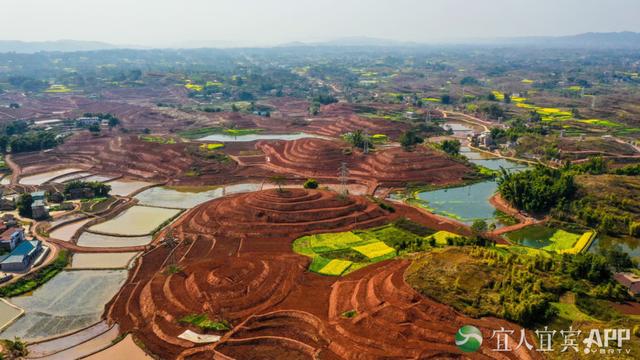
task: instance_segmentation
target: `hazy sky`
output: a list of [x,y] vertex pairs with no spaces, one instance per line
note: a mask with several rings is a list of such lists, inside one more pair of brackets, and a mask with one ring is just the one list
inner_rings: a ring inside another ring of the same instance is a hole
[[461,38],[496,37],[539,35],[565,35],[585,32],[640,31],[640,1],[636,0],[0,0],[0,39],[33,41],[67,39],[104,41],[119,44],[133,44],[149,46],[195,45],[211,41],[226,41],[241,45],[271,45],[294,41],[319,41],[343,37],[362,36],[423,42]]

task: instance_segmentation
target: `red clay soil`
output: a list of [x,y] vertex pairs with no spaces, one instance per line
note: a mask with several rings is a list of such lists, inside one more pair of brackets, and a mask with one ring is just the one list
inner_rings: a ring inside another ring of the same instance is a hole
[[348,147],[343,143],[331,140],[306,138],[293,141],[263,142],[258,142],[256,146],[264,152],[268,159],[266,167],[271,170],[283,173],[289,173],[322,179],[338,179],[338,169],[342,162],[346,162],[350,172],[350,179],[367,184],[373,183],[389,187],[396,186],[403,186],[409,183],[417,183],[441,185],[454,183],[462,181],[465,176],[471,174],[472,170],[463,164],[449,159],[435,151],[421,146],[409,152],[399,147],[393,148],[381,149],[366,155],[358,151],[348,155],[343,154],[343,148]]
[[[422,297],[405,283],[403,276],[409,260],[391,260],[362,269],[342,278],[323,276],[307,271],[310,259],[291,252],[291,242],[302,235],[376,226],[413,211],[401,205],[396,213],[389,213],[362,197],[339,198],[334,192],[288,189],[285,193],[269,190],[226,197],[199,206],[176,223],[174,234],[181,240],[173,254],[181,271],[174,273],[165,272],[170,248],[160,246],[144,254],[121,291],[107,307],[108,320],[118,322],[122,332],[131,332],[144,343],[146,349],[165,358],[190,359],[313,359],[448,358],[471,358],[458,350],[453,343],[453,336],[459,327],[466,324],[476,324],[488,340],[492,329],[506,328],[517,329],[515,325],[496,319],[470,319],[443,305]],[[199,345],[176,337],[185,330],[202,331],[179,321],[185,315],[206,313],[211,319],[226,319],[234,327],[217,344]],[[534,353],[493,353],[487,340],[473,358],[529,359],[539,357]],[[350,319],[340,316],[347,310],[356,310],[358,315]]]
[[[197,145],[184,143],[168,144],[151,143],[140,140],[134,135],[119,135],[115,132],[96,137],[86,132],[77,134],[66,140],[65,143],[50,151],[14,155],[13,159],[21,168],[24,173],[37,173],[51,170],[51,163],[58,166],[81,167],[97,173],[120,174],[133,178],[156,182],[169,182],[169,184],[221,184],[256,179],[262,180],[271,174],[259,169],[248,169],[240,167],[233,161],[222,162],[202,158],[191,154],[187,147],[197,149]],[[187,174],[194,167],[200,171],[200,176],[191,176]]]
[[363,117],[356,114],[354,105],[343,103],[337,103],[322,107],[319,115],[312,118],[310,123],[304,131],[307,132],[332,137],[338,137],[346,133],[360,129],[366,131],[371,135],[376,134],[384,134],[393,139],[397,139],[400,135],[411,127],[409,124],[381,119],[375,119]]

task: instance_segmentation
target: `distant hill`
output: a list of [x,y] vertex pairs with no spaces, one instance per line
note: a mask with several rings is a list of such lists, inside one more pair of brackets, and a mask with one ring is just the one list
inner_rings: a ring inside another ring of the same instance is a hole
[[301,46],[320,47],[324,46],[331,47],[338,47],[342,46],[347,47],[387,47],[410,46],[416,46],[421,44],[416,43],[369,37],[345,37],[328,41],[318,42],[294,42],[281,45],[281,47],[294,47]]
[[591,32],[571,36],[549,37],[531,37],[507,38],[479,41],[479,44],[493,44],[523,46],[533,46],[547,48],[575,48],[598,49],[640,49],[640,33],[632,32],[620,32],[598,33]]
[[322,42],[294,42],[280,45],[284,47],[297,47],[301,46],[316,47],[342,46],[349,47],[407,47],[461,45],[498,46],[511,46],[515,47],[522,46],[546,48],[575,48],[598,49],[640,49],[640,33],[630,32],[612,32],[610,33],[587,33],[569,36],[549,37],[545,36],[533,37],[491,38],[452,40],[444,40],[420,43],[365,37],[348,37]]
[[42,51],[59,51],[63,52],[84,51],[89,51],[111,49],[115,49],[120,47],[115,45],[101,42],[89,41],[61,40],[55,41],[30,42],[7,40],[0,40],[0,52],[4,53],[8,52],[23,53],[34,53]]

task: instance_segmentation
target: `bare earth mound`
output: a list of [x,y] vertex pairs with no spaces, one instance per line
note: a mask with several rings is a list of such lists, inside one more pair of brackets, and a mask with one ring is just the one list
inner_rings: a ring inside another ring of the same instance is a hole
[[[383,224],[396,217],[361,197],[340,197],[331,192],[289,189],[282,193],[271,190],[225,197],[202,205],[185,215],[175,226],[175,234],[182,241],[173,254],[179,270],[166,272],[169,248],[159,247],[144,255],[125,286],[108,308],[108,318],[119,323],[123,331],[132,331],[150,351],[166,358],[203,359],[225,356],[238,359],[377,359],[384,355],[395,357],[461,357],[452,342],[453,335],[460,325],[474,323],[488,335],[490,330],[509,323],[492,319],[470,320],[447,307],[421,297],[404,282],[403,275],[408,261],[387,261],[355,272],[344,278],[326,277],[305,271],[310,259],[291,253],[291,241],[305,234],[366,228]],[[202,345],[179,339],[178,335],[187,329],[203,333],[199,328],[179,322],[184,316],[204,313],[212,320],[227,320],[233,327],[217,343]],[[356,309],[356,317],[346,319],[341,313]],[[483,353],[490,356],[490,345],[485,345]]]
[[[184,143],[162,144],[142,141],[136,136],[124,136],[112,134],[96,137],[86,133],[81,133],[67,139],[65,143],[50,151],[15,155],[14,160],[25,172],[36,173],[48,170],[54,164],[80,165],[96,173],[120,174],[133,178],[143,179],[149,181],[160,182],[169,181],[176,184],[221,183],[245,180],[251,177],[263,180],[266,175],[254,169],[250,173],[230,159],[223,161],[203,158],[193,154],[188,147],[195,148],[198,146]],[[197,169],[197,174],[193,174],[193,169]]]
[[355,180],[366,183],[376,183],[388,186],[400,186],[411,182],[443,185],[460,181],[473,171],[467,166],[449,159],[435,151],[424,147],[418,147],[413,151],[406,151],[401,148],[382,149],[368,155],[357,152],[346,156],[342,150],[345,146],[341,142],[322,139],[307,138],[293,141],[261,142],[257,143],[257,147],[261,149],[267,157],[267,168],[274,171],[324,179],[337,179],[340,165],[345,162],[350,170],[350,177]]

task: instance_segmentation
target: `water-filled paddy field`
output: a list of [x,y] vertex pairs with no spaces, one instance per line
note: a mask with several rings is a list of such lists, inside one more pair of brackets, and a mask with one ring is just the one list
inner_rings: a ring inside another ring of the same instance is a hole
[[85,247],[119,247],[142,246],[149,244],[152,240],[152,236],[149,235],[145,236],[139,236],[135,237],[129,236],[128,237],[122,236],[112,236],[87,232],[83,232],[78,238],[77,245]]
[[139,190],[148,186],[152,185],[152,183],[144,182],[140,181],[120,180],[115,180],[107,183],[111,186],[110,194],[113,195],[123,196],[127,196]]
[[128,252],[124,253],[77,253],[73,255],[71,266],[72,269],[119,269],[126,268],[132,260],[137,254],[136,252]]
[[24,177],[18,181],[20,184],[29,185],[40,185],[52,179],[71,173],[80,171],[83,169],[70,168],[63,169],[41,173]]
[[67,241],[71,241],[72,238],[79,229],[87,223],[93,219],[88,218],[74,222],[67,225],[64,225],[50,232],[50,237],[54,239],[62,240]]
[[4,329],[7,326],[20,315],[22,311],[18,308],[9,304],[2,300],[0,300],[0,330]]
[[25,310],[25,314],[2,332],[0,334],[0,338],[10,338],[19,337],[27,341],[34,341],[75,331],[83,328],[99,321],[106,303],[115,295],[126,279],[127,271],[123,270],[82,270],[78,271],[63,271],[41,287],[29,295],[16,297],[9,300],[13,304]]
[[232,142],[247,142],[261,140],[296,140],[304,138],[320,137],[320,136],[299,132],[301,133],[289,134],[249,134],[237,136],[225,134],[214,134],[198,139],[200,141]]
[[105,222],[97,224],[89,228],[90,231],[113,235],[138,236],[143,236],[151,233],[165,222],[179,214],[181,210],[144,206],[134,206],[124,211],[113,218]]
[[73,173],[59,177],[55,179],[55,182],[59,183],[63,183],[69,181],[80,179],[88,176],[92,174],[88,172],[80,172],[78,173]]

